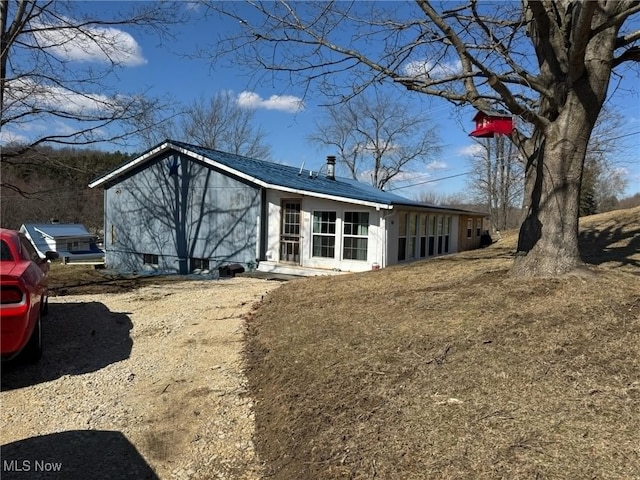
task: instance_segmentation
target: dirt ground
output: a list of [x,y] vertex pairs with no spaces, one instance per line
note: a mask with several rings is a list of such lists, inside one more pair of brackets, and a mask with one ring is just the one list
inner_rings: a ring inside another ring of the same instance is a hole
[[73,289],[64,289],[65,295],[50,298],[50,313],[43,322],[44,355],[39,365],[3,364],[0,418],[0,436],[3,479],[61,478],[68,479],[103,478],[159,479],[214,478],[256,479],[260,477],[261,465],[256,457],[253,444],[254,424],[252,399],[247,393],[242,364],[243,319],[267,292],[279,286],[278,282],[246,278],[234,278],[226,280],[153,282],[123,293],[74,293]]
[[[81,281],[68,269],[53,272],[60,297],[52,299],[51,314],[44,326],[47,353],[39,366],[3,368],[0,419],[3,478],[258,479],[521,479],[640,479],[640,207],[582,219],[581,243],[584,269],[562,278],[518,280],[509,276],[517,235],[514,231],[489,248],[359,274],[301,279],[286,284],[241,278],[216,282],[182,282],[161,277],[123,281],[104,272],[86,271]],[[258,310],[251,306],[265,296]]]
[[518,232],[503,235],[503,240],[485,249],[351,275],[312,278],[288,284],[269,295],[249,322],[247,378],[256,403],[256,447],[269,480],[332,479],[436,480],[554,479],[640,480],[640,207],[582,219],[581,244],[584,267],[568,276],[546,279],[517,279],[509,276]]

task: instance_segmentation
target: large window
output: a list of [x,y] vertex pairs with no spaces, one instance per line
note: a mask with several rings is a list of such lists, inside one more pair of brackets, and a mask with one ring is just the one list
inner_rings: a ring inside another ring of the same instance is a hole
[[437,229],[436,233],[437,237],[437,251],[438,255],[442,254],[443,252],[443,231],[444,221],[443,216],[439,215],[437,217]]
[[335,258],[335,245],[336,223],[336,212],[326,211],[317,211],[313,213],[313,236],[312,255],[316,257]]
[[429,216],[423,215],[420,222],[420,257],[423,258],[427,256],[427,231]]
[[369,219],[369,213],[365,212],[345,212],[343,223],[343,259],[367,261],[368,241]]
[[435,243],[436,221],[436,216],[432,214],[429,218],[429,229],[428,233],[429,239],[429,246],[428,255],[432,257],[435,253]]
[[449,251],[450,240],[451,222],[452,220],[450,216],[446,216],[444,219],[444,253],[448,253]]
[[22,249],[22,255],[25,260],[31,260],[36,262],[40,261],[40,258],[35,248],[27,238],[21,235],[20,238]]
[[409,223],[408,225],[409,229],[408,248],[408,258],[415,258],[416,254],[417,235],[417,231],[418,215],[412,213],[409,217]]
[[402,261],[406,260],[407,233],[408,214],[404,213],[399,213],[398,239],[398,261]]

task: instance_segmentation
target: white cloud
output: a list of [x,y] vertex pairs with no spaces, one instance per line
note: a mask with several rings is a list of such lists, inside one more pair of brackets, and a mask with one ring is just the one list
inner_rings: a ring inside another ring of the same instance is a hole
[[298,97],[287,95],[273,95],[267,99],[263,99],[261,96],[254,92],[244,91],[238,94],[237,101],[238,105],[245,108],[251,108],[256,109],[261,108],[271,110],[276,110],[293,113],[303,110],[304,106],[302,100]]
[[0,132],[0,144],[4,145],[13,144],[11,143],[19,144],[23,144],[28,142],[28,138],[23,135],[8,131],[4,130]]
[[461,62],[459,60],[451,63],[439,63],[435,64],[426,60],[421,61],[413,61],[404,66],[404,74],[410,77],[425,77],[434,79],[438,79],[457,74],[461,72],[462,68]]
[[136,66],[148,63],[142,53],[142,49],[133,36],[126,32],[115,28],[91,27],[85,27],[81,30],[76,28],[58,28],[64,25],[74,25],[75,21],[64,19],[66,23],[58,25],[36,25],[36,27],[49,29],[36,31],[34,34],[40,46],[46,48],[58,57],[67,60],[86,62],[107,62],[125,66]]
[[446,162],[438,160],[433,160],[427,165],[427,169],[431,171],[439,171],[448,169],[449,167]]
[[187,1],[183,3],[183,4],[186,9],[190,11],[196,11],[194,12],[200,11],[201,4],[197,1]]
[[10,107],[15,101],[15,105],[24,105],[28,108],[42,109],[80,115],[84,112],[108,111],[119,107],[114,99],[101,94],[79,93],[56,86],[38,85],[32,79],[23,79],[9,80],[6,85],[6,100]]
[[458,155],[466,157],[470,157],[483,154],[486,148],[481,145],[477,143],[473,143],[458,149],[457,152]]

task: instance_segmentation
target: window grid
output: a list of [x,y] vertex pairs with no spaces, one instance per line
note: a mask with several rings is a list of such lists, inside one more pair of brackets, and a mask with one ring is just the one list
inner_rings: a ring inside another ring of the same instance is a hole
[[343,259],[367,261],[368,245],[369,212],[345,212],[343,223]]
[[284,205],[284,211],[283,234],[288,235],[299,235],[300,231],[300,214],[301,208],[300,203],[294,202],[286,202]]
[[313,213],[313,225],[312,229],[313,233],[312,250],[313,257],[335,258],[335,245],[336,223],[336,212],[328,211],[317,211]]
[[157,266],[159,262],[159,256],[155,254],[143,254],[143,264],[146,265],[153,265]]

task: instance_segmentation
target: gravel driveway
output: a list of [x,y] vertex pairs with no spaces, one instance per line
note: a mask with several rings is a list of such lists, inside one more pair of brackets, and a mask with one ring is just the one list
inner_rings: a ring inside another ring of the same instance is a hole
[[243,318],[263,295],[278,286],[278,282],[240,277],[216,281],[185,281],[146,287],[128,293],[55,297],[50,299],[50,313],[43,322],[44,356],[38,365],[3,364],[0,412],[1,478],[6,479],[60,478],[65,479],[144,479],[211,479],[216,478],[255,479],[260,477],[260,464],[255,455],[252,440],[254,425],[251,397],[247,396],[241,361]]

